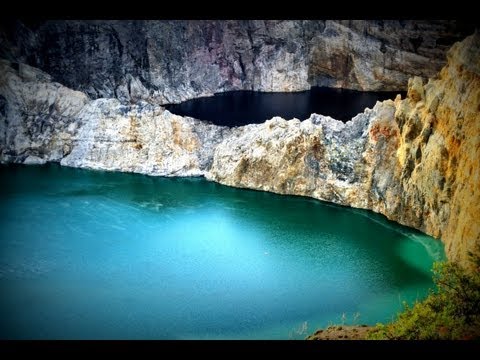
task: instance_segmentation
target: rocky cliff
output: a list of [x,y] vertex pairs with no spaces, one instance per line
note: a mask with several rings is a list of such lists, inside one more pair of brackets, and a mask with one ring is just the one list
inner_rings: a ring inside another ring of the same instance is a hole
[[480,241],[480,100],[480,34],[476,33],[460,43],[456,43],[448,53],[448,63],[437,76],[424,84],[420,76],[409,80],[407,98],[378,102],[375,106],[345,123],[317,114],[304,121],[274,118],[264,123],[232,128],[220,127],[189,118],[173,115],[159,106],[142,102],[132,105],[123,104],[116,99],[91,100],[83,93],[69,89],[52,81],[51,77],[38,69],[5,61],[0,62],[0,162],[41,163],[54,160],[68,166],[136,172],[154,175],[175,176],[203,175],[208,179],[232,186],[308,196],[345,205],[374,210],[402,224],[414,227],[444,240],[449,258],[465,263],[467,251]]
[[432,77],[445,63],[445,51],[457,40],[473,32],[473,26],[455,21],[378,21],[253,21],[54,21],[26,24],[16,21],[4,25],[0,35],[0,57],[14,62],[27,64],[47,72],[56,81],[68,87],[85,92],[91,98],[118,98],[123,104],[142,100],[157,104],[176,103],[184,100],[230,90],[287,91],[307,90],[313,85],[366,90],[405,90],[409,76]]
[[27,65],[20,65],[18,70],[13,69],[8,61],[0,61],[0,100],[3,105],[0,109],[0,162],[20,162],[30,164],[52,161],[69,166],[144,173],[153,175],[174,176],[201,176],[210,166],[213,159],[213,148],[232,132],[229,128],[212,125],[190,118],[173,115],[161,107],[142,102],[134,105],[123,105],[116,99],[99,99],[91,101],[85,94],[52,82],[50,76]]

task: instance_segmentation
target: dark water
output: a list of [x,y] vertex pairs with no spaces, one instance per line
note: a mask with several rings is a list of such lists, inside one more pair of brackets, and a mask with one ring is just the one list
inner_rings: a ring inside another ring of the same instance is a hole
[[140,175],[91,171],[50,166],[0,167],[0,339],[302,339],[317,328],[335,322],[374,324],[379,321],[388,321],[400,308],[403,300],[410,303],[425,296],[432,285],[430,269],[433,261],[443,258],[443,247],[439,241],[391,222],[374,213],[331,205],[316,200],[226,187],[200,178],[180,179],[148,177]]
[[209,121],[217,125],[238,126],[255,123],[261,123],[275,116],[280,116],[288,120],[294,118],[305,120],[313,113],[330,116],[338,120],[347,121],[362,111],[367,107],[372,108],[376,102],[388,99],[393,99],[400,93],[402,97],[406,94],[402,92],[365,92],[341,89],[315,87],[308,91],[291,93],[274,93],[247,91],[235,91],[217,94],[215,96],[192,99],[179,104],[166,105],[167,109],[176,115],[188,116],[203,120]]

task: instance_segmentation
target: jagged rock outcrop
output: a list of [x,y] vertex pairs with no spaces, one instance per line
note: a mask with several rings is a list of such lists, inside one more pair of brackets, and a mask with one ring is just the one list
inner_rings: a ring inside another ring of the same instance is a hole
[[398,20],[292,21],[255,20],[249,21],[103,21],[49,21],[25,25],[19,22],[4,26],[0,34],[0,57],[39,68],[53,76],[54,80],[70,88],[83,91],[94,99],[102,97],[119,99],[122,103],[142,100],[157,104],[176,103],[184,100],[230,90],[293,91],[307,90],[313,85],[366,90],[404,90],[409,77],[416,75],[424,77],[433,76],[445,63],[444,52],[457,40],[471,33],[474,29],[471,25],[456,21],[402,21]]
[[69,166],[135,172],[155,175],[176,176],[204,175],[208,179],[232,186],[308,196],[344,205],[374,210],[400,223],[413,227],[444,240],[449,258],[466,264],[467,252],[480,242],[480,61],[480,33],[475,33],[460,43],[456,43],[448,53],[448,63],[437,77],[424,84],[420,76],[409,80],[407,98],[384,101],[345,123],[315,113],[305,121],[274,118],[264,123],[232,128],[220,127],[189,118],[173,115],[159,106],[141,102],[134,105],[121,104],[116,98],[91,100],[83,93],[71,90],[51,81],[50,76],[25,64],[16,69],[7,61],[0,62],[0,162],[41,163],[53,160]]
[[135,105],[123,105],[116,99],[99,99],[92,101],[83,93],[69,89],[57,83],[52,83],[50,76],[39,70],[23,64],[16,70],[11,67],[9,62],[2,60],[0,64],[0,98],[3,104],[0,110],[0,162],[18,162],[28,164],[40,164],[52,161],[68,166],[142,173],[154,175],[175,176],[202,176],[213,160],[213,149],[232,130],[228,128],[208,124],[195,119],[173,115],[162,107],[140,102]]
[[[297,119],[287,120],[277,117],[262,124],[245,126],[240,133],[225,139],[215,150],[214,161],[210,170],[206,175],[207,178],[231,186],[259,189],[284,194],[296,194],[308,196],[341,204],[367,208],[368,188],[362,179],[366,178],[362,155],[364,151],[368,134],[366,130],[370,121],[376,121],[378,113],[384,110],[383,103],[372,110],[368,110],[345,124],[331,118],[315,114],[303,122]],[[393,117],[393,102],[390,102],[390,117]]]
[[49,161],[59,161],[72,150],[71,137],[82,124],[75,115],[90,101],[84,93],[67,88],[57,83],[51,82],[51,77],[39,70],[24,64],[20,64],[16,71],[8,61],[0,60],[0,133],[0,162],[9,162],[43,163]]
[[192,118],[177,116],[160,107],[142,103],[130,106],[121,105],[117,99],[98,99],[85,106],[79,114],[79,119],[86,124],[76,135],[72,140],[74,145],[71,153],[61,160],[61,165],[69,166],[142,173],[151,175],[174,176],[202,176],[210,166],[213,159],[213,150],[230,132],[229,128],[208,124]]

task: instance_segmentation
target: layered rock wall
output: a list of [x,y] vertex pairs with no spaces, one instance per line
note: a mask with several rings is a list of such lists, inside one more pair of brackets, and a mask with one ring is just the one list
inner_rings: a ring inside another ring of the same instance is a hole
[[456,21],[404,21],[396,20],[294,21],[252,20],[248,21],[51,21],[28,24],[17,22],[5,24],[0,32],[0,57],[15,62],[28,64],[49,73],[55,81],[73,89],[83,91],[93,99],[102,97],[119,99],[122,103],[135,103],[142,100],[157,104],[176,103],[184,100],[230,90],[284,91],[297,91],[306,90],[315,85],[363,90],[405,90],[409,76],[432,77],[445,63],[445,51],[456,41],[471,33],[474,29],[471,25]]

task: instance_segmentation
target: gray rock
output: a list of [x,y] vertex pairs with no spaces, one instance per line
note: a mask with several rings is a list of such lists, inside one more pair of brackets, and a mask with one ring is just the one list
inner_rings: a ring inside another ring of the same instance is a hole
[[59,161],[68,153],[71,146],[71,139],[80,124],[76,116],[89,100],[85,94],[65,87],[58,83],[50,82],[49,76],[37,69],[22,65],[16,71],[9,61],[0,60],[0,99],[4,99],[0,119],[0,162],[23,162],[29,155],[40,158],[46,161]]
[[65,86],[87,93],[91,98],[114,97],[125,103],[143,100],[158,104],[176,103],[193,98],[231,90],[288,91],[299,91],[308,89],[314,85],[366,90],[404,90],[410,76],[432,77],[445,63],[445,52],[453,42],[473,32],[473,27],[454,21],[401,21],[397,20],[343,21],[279,21],[273,20],[223,21],[46,21],[31,29],[17,21],[8,35],[0,33],[0,57],[27,64],[43,70]]
[[23,162],[23,164],[30,165],[41,165],[46,163],[47,161],[43,159],[33,155],[29,155]]

